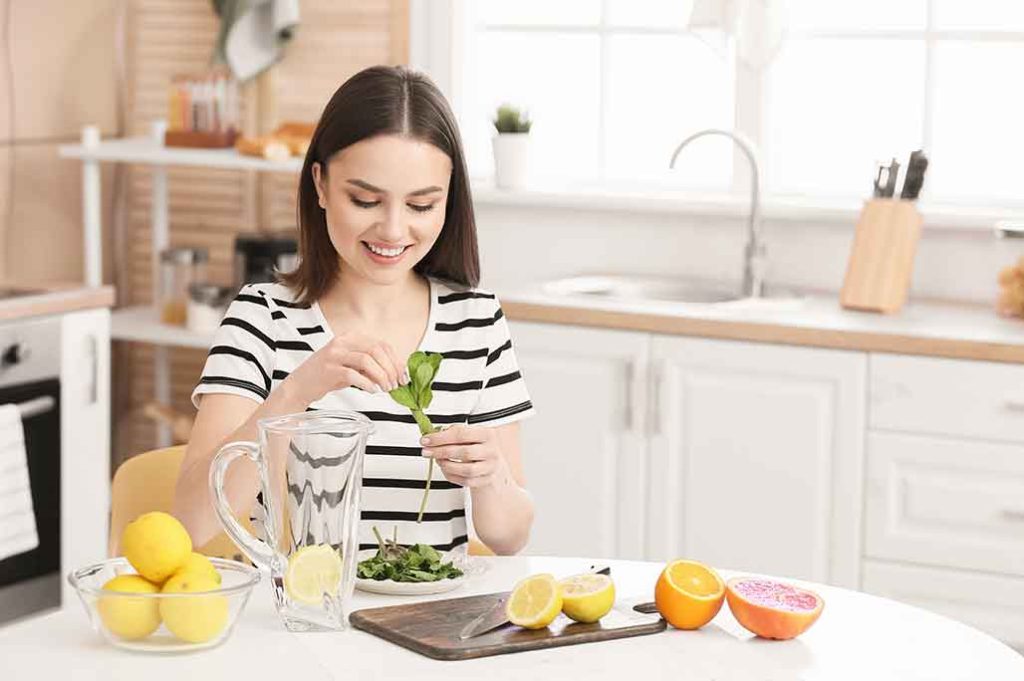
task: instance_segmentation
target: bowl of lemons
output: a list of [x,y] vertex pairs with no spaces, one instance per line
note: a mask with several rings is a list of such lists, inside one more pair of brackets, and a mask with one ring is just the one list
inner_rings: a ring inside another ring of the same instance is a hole
[[236,561],[207,557],[192,551],[191,539],[183,526],[170,514],[155,512],[141,515],[125,528],[119,545],[124,555],[73,571],[67,578],[78,594],[94,627],[112,644],[127,649],[152,652],[177,652],[198,650],[215,646],[227,639],[261,575],[257,569]]

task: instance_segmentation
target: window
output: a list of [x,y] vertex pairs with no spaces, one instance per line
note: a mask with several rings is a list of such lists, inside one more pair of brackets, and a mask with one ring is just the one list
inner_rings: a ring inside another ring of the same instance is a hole
[[498,104],[505,101],[528,108],[533,121],[536,176],[546,184],[661,187],[723,192],[745,185],[748,170],[724,138],[704,138],[682,153],[673,172],[666,168],[673,149],[687,134],[704,127],[738,128],[759,144],[767,191],[779,196],[862,197],[870,192],[875,163],[896,157],[904,167],[910,150],[924,147],[931,160],[923,196],[931,202],[1010,206],[1024,204],[1024,174],[1017,159],[1024,158],[1024,89],[1019,82],[1024,63],[1024,3],[987,0],[788,0],[787,31],[781,50],[765,69],[754,70],[737,59],[736,41],[719,31],[689,29],[689,3],[683,0],[519,0],[514,3],[478,0],[463,3],[460,58],[453,70],[460,94],[457,106],[473,176],[491,175],[490,118]]

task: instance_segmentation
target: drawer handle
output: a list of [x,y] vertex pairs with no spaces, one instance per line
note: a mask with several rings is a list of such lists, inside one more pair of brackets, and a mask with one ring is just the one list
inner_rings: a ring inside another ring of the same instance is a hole
[[1001,514],[1002,518],[1007,521],[1018,522],[1024,522],[1024,510],[1014,509],[1002,509]]

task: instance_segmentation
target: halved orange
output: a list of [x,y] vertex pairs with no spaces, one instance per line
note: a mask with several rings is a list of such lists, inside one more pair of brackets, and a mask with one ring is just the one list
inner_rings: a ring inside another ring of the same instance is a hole
[[659,577],[655,591],[655,602],[660,615],[676,628],[689,630],[698,629],[712,620],[720,610],[725,596],[725,585],[720,577],[712,568],[696,561],[684,560],[676,560],[669,563]]

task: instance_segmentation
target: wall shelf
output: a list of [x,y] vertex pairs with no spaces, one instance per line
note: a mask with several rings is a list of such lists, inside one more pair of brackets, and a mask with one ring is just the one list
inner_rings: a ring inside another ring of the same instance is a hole
[[[202,149],[164,146],[165,121],[154,121],[148,136],[101,141],[98,128],[90,126],[83,127],[80,144],[59,146],[59,157],[78,160],[82,162],[84,259],[85,279],[88,286],[100,286],[102,281],[102,224],[100,163],[131,163],[151,166],[151,209],[150,218],[152,237],[151,265],[154,283],[160,281],[159,253],[169,245],[169,197],[167,169],[171,167],[194,167],[265,172],[300,173],[304,160],[296,156],[283,161],[274,161],[242,155],[234,149]],[[208,349],[213,335],[195,334],[184,328],[161,323],[155,309],[149,306],[120,308],[111,312],[111,339],[154,344],[154,399],[168,405],[171,397],[169,347]],[[170,428],[161,425],[158,430],[158,444],[163,447],[171,443]]]
[[115,340],[148,343],[161,346],[203,349],[209,349],[214,334],[201,334],[195,333],[184,327],[165,324],[159,319],[158,311],[151,306],[146,305],[121,308],[113,311],[111,317],[111,338]]
[[302,169],[303,158],[293,157],[283,161],[274,161],[243,155],[233,148],[221,149],[210,149],[167,147],[151,138],[145,137],[128,138],[102,141],[92,144],[63,145],[59,147],[59,155],[64,158],[101,162],[120,162],[159,166],[179,166],[272,172],[297,173]]

